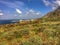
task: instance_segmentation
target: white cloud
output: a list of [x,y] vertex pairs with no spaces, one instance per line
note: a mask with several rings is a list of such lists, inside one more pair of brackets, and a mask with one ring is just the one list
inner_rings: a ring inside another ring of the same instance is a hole
[[34,9],[31,9],[27,11],[26,14],[28,13],[29,14],[36,15],[40,15],[41,13],[41,12],[33,10]]
[[59,7],[60,5],[60,0],[56,0],[55,2]]
[[51,8],[54,10],[57,8],[54,6]]
[[35,14],[39,15],[42,13],[38,12]]
[[60,0],[50,0],[52,1],[47,0],[43,0],[44,4],[47,6],[53,7],[51,8],[54,10],[58,7],[60,6]]
[[35,14],[34,13],[35,11],[31,9],[30,9],[26,11],[25,15]]
[[30,9],[29,12],[34,12],[34,10]]
[[0,13],[0,16],[4,14],[2,13]]
[[2,10],[0,10],[0,16],[3,15]]
[[20,14],[22,14],[22,11],[16,8],[16,12]]
[[47,0],[43,0],[43,1],[46,6],[50,5],[50,2]]

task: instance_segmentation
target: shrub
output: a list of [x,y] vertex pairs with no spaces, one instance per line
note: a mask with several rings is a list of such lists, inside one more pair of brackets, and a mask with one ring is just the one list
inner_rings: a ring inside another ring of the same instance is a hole
[[21,30],[20,32],[22,36],[27,35],[29,35],[29,30],[25,29],[26,30]]
[[20,32],[19,30],[19,32],[15,31],[14,34],[16,38],[21,38],[22,36]]
[[41,28],[37,28],[33,30],[36,34],[37,34],[44,31],[45,28],[39,27]]

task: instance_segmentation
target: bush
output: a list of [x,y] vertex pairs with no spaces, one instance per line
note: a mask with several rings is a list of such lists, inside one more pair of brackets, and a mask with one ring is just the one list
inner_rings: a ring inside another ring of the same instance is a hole
[[37,28],[33,30],[36,34],[37,34],[44,31],[45,28],[39,27],[41,28]]
[[20,32],[22,36],[27,35],[29,35],[29,30],[25,29],[26,30],[21,30]]
[[22,36],[20,30],[19,32],[15,31],[14,34],[16,38],[21,38]]
[[6,39],[10,41],[14,38],[10,35],[6,35],[5,38]]

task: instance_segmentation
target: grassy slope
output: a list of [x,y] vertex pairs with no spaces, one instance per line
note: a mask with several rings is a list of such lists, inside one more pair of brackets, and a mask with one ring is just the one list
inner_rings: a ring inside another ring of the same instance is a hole
[[0,45],[60,45],[60,11],[59,10],[57,11],[51,12],[47,14],[47,15],[40,19],[33,21],[26,21],[28,22],[25,21],[13,24],[0,25]]

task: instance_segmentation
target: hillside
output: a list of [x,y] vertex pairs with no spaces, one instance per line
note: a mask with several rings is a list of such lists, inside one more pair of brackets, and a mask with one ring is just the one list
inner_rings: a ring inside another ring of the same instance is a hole
[[57,9],[51,12],[50,12],[43,17],[45,20],[46,21],[60,21],[60,7],[57,8]]
[[49,13],[43,17],[42,18],[31,21],[24,21],[12,24],[8,24],[0,25],[0,45],[60,45],[60,12],[59,14],[60,10],[59,11],[58,9],[54,11]]

